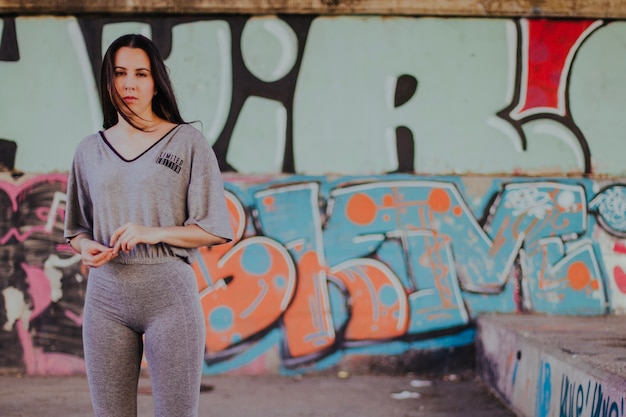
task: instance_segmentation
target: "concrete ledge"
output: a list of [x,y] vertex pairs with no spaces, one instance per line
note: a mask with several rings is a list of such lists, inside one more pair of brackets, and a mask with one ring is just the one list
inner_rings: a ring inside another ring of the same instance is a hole
[[527,0],[512,1],[490,0],[357,0],[239,0],[226,2],[222,0],[97,0],[93,1],[73,0],[54,0],[46,1],[24,0],[0,0],[0,14],[72,14],[95,13],[129,14],[136,13],[195,14],[236,13],[245,14],[355,14],[400,15],[466,16],[551,17],[592,18],[626,18],[626,3],[620,0],[588,0],[583,2],[575,0],[551,0],[547,1]]
[[585,317],[529,315],[486,315],[478,318],[476,339],[477,371],[483,380],[515,414],[522,417],[599,416],[624,416],[626,412],[626,317],[618,316]]

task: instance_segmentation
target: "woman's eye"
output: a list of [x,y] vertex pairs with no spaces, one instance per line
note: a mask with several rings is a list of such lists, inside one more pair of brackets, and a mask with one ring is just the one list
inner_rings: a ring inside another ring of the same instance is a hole
[[125,75],[124,74],[124,72],[120,71],[117,71],[113,74],[117,77]]
[[138,73],[137,76],[140,77],[147,77],[147,74],[145,73]]

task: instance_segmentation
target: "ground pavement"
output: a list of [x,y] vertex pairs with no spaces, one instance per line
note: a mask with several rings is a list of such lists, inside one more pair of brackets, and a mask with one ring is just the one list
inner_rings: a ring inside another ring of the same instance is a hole
[[[523,315],[482,315],[476,321],[476,369],[431,377],[409,374],[401,376],[336,374],[292,376],[204,376],[199,416],[227,417],[513,417],[626,417],[626,316],[602,316],[598,317]],[[93,417],[85,377],[30,377],[0,376],[0,417]],[[153,416],[152,398],[147,377],[140,380],[139,417]]]
[[[426,379],[413,376],[359,376],[340,377],[331,375],[294,377],[280,376],[216,376],[204,378],[203,385],[214,389],[201,392],[200,416],[224,417],[513,417],[474,375],[465,373],[461,375],[448,375]],[[85,377],[5,377],[0,377],[0,417],[93,417]],[[149,381],[143,377],[140,382],[139,407],[139,417],[154,416]]]

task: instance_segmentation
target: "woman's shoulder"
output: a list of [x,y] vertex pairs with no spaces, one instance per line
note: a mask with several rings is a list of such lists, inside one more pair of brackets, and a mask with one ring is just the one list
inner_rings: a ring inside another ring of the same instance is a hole
[[177,129],[176,136],[180,137],[185,144],[195,147],[199,146],[202,147],[209,146],[209,142],[203,133],[194,126],[188,123],[179,125]]
[[185,135],[193,139],[202,139],[206,141],[206,139],[201,131],[191,124],[189,123],[184,123],[179,125],[178,129],[178,133]]
[[95,132],[83,137],[79,142],[76,149],[77,152],[81,151],[82,152],[92,149],[95,146],[100,142],[100,132]]
[[86,166],[93,165],[94,161],[94,156],[98,154],[99,133],[97,132],[83,137],[78,143],[75,149],[73,159],[75,165],[80,166]]

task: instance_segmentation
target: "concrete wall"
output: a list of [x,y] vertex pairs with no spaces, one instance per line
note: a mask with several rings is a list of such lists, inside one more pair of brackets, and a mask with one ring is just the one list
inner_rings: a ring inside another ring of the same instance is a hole
[[314,14],[337,15],[353,14],[364,15],[411,15],[476,16],[555,17],[598,18],[626,18],[626,4],[620,0],[587,0],[583,2],[576,0],[518,0],[514,1],[490,0],[308,0],[235,0],[227,2],[220,0],[95,0],[87,2],[80,0],[61,0],[43,1],[21,0],[0,0],[0,13],[27,14],[68,14],[101,13],[127,14],[138,13],[194,14],[243,13],[260,15],[265,14]]
[[485,382],[504,403],[520,417],[563,417],[567,416],[588,417],[624,417],[624,382],[622,369],[623,347],[619,342],[624,318],[620,316],[592,317],[578,317],[574,320],[564,316],[554,317],[534,316],[516,317],[512,315],[484,315],[477,320],[476,350],[478,358],[477,371]]
[[621,20],[319,15],[296,14],[283,16],[215,15],[121,16],[75,15],[0,15],[0,137],[17,144],[16,152],[4,147],[2,159],[15,166],[0,176],[0,367],[34,374],[83,372],[80,332],[86,273],[61,237],[67,171],[78,140],[101,127],[96,75],[104,48],[121,33],[140,32],[153,37],[167,59],[185,118],[195,121],[213,145],[225,175],[230,211],[237,238],[233,244],[204,251],[195,266],[207,322],[206,372],[308,372],[359,359],[465,346],[474,341],[473,319],[485,312],[591,315],[626,312],[626,187],[623,161],[626,89],[626,27]]

